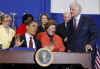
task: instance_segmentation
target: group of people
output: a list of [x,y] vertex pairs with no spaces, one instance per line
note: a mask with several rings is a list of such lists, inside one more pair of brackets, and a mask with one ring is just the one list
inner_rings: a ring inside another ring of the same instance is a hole
[[92,68],[94,69],[95,62],[94,62],[96,54],[96,42],[98,37],[98,33],[96,25],[91,18],[90,18],[86,16],[81,15],[82,8],[81,7],[78,3],[72,3],[70,6],[70,12],[65,12],[64,15],[64,22],[60,24],[56,24],[54,20],[51,20],[47,14],[46,13],[42,13],[40,16],[39,21],[40,19],[40,25],[39,27],[37,22],[36,22],[31,14],[25,14],[22,19],[22,23],[15,32],[14,30],[10,28],[11,17],[7,14],[2,15],[1,17],[0,34],[0,44],[2,49],[5,49],[19,47],[32,48],[36,51],[41,48],[45,48],[46,47],[52,51],[53,52],[89,52],[87,51],[91,50],[92,56]]

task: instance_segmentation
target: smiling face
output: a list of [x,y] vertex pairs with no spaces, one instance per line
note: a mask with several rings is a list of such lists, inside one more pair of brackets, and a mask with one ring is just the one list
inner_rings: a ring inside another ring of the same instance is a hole
[[11,21],[11,17],[7,15],[3,15],[2,24],[5,28],[8,28],[10,24]]
[[50,25],[47,30],[48,34],[52,36],[53,35],[54,35],[56,30],[56,26],[54,25]]
[[46,15],[42,15],[41,19],[41,23],[44,25],[48,22],[48,19]]

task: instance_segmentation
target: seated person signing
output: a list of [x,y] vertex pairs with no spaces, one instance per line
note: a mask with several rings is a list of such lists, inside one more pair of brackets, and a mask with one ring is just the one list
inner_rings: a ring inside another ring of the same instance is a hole
[[44,47],[49,49],[54,52],[64,52],[65,48],[65,47],[62,41],[61,37],[55,34],[56,29],[56,25],[54,21],[52,20],[51,20],[46,24],[45,28],[46,32],[42,32],[37,34],[37,40],[38,38],[41,42],[41,45],[44,49]]

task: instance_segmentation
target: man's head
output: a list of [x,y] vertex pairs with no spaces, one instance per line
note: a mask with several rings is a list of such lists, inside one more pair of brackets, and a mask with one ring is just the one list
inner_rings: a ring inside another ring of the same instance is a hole
[[70,10],[72,17],[77,17],[81,12],[82,8],[80,4],[76,3],[72,3],[71,5],[70,3]]
[[22,20],[23,24],[28,24],[26,23],[30,22],[34,20],[32,15],[30,14],[26,14],[24,15]]
[[51,34],[51,36],[55,34],[56,29],[56,25],[55,21],[51,20],[49,20],[49,21],[45,26],[46,31],[50,36]]
[[37,31],[38,27],[38,26],[37,22],[33,21],[30,22],[26,24],[27,33],[32,34],[30,35],[35,35]]
[[2,25],[6,28],[8,28],[11,22],[11,17],[7,14],[3,14],[5,15],[2,15],[1,19]]
[[65,12],[64,15],[64,22],[67,23],[70,21],[71,17],[71,16],[70,12]]

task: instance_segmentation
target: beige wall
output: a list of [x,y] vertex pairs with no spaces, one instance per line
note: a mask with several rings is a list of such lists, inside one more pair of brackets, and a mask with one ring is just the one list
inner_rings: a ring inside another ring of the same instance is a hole
[[51,0],[51,12],[54,13],[62,13],[66,11],[67,10],[68,12],[69,8],[68,9],[69,5],[69,4],[75,1],[79,3],[79,5],[80,3],[83,9],[82,10],[83,15],[84,14],[100,14],[100,0]]

